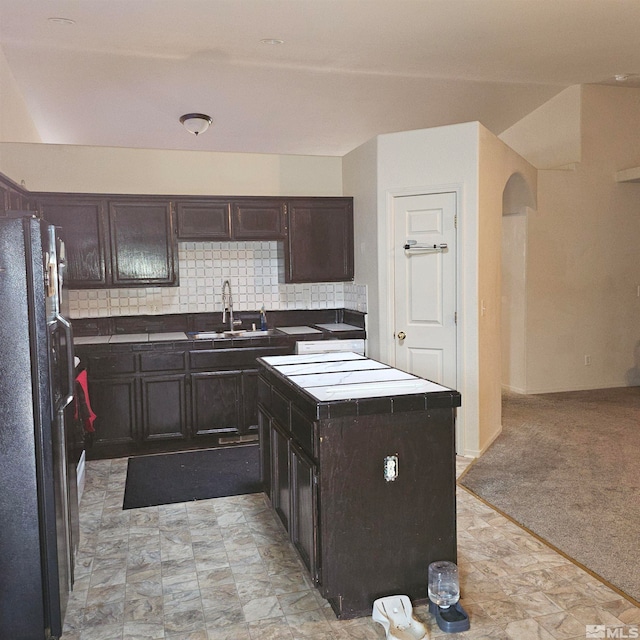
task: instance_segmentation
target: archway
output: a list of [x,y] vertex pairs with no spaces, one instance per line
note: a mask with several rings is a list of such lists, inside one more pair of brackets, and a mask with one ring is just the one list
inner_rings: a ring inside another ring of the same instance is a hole
[[503,389],[522,393],[526,392],[526,290],[527,266],[527,229],[528,217],[535,207],[535,197],[530,187],[521,174],[515,172],[507,181],[503,193],[501,285],[501,339],[502,361],[502,385]]

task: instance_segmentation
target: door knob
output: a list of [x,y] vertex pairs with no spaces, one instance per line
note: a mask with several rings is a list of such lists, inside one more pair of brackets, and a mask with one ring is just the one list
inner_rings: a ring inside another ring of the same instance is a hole
[[406,337],[406,333],[403,331],[399,331],[401,332],[398,332],[397,336],[399,340],[404,340]]

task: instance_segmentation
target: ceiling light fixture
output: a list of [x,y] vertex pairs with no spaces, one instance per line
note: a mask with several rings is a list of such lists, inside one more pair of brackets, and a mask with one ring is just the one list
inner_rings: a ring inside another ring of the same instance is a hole
[[206,114],[196,113],[189,113],[180,117],[180,121],[189,132],[197,136],[206,131],[212,123],[212,118]]
[[273,38],[266,38],[259,41],[261,42],[261,43],[266,45],[270,45],[274,46],[283,44],[285,40]]
[[628,80],[629,78],[629,74],[616,74],[615,76],[615,80],[619,82],[624,82]]

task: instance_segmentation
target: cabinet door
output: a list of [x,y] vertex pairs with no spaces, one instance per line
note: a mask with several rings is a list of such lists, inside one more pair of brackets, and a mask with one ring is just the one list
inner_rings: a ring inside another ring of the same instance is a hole
[[179,240],[215,240],[219,241],[231,239],[231,204],[228,200],[218,199],[201,199],[203,200],[176,201],[176,208],[178,235]]
[[142,378],[142,436],[145,441],[186,439],[187,435],[186,422],[186,409],[185,376],[180,374],[165,376],[146,376]]
[[191,375],[192,421],[192,428],[195,436],[225,433],[239,433],[242,417],[242,409],[240,405],[241,383],[241,371],[223,371],[221,372],[211,372],[195,373]]
[[285,274],[286,282],[324,282],[353,280],[354,273],[353,264],[353,210],[351,198],[320,198],[309,200],[291,200],[288,204],[288,232],[287,249],[285,253]]
[[86,288],[97,288],[106,286],[109,280],[108,266],[110,266],[106,259],[108,248],[104,225],[105,202],[101,200],[61,197],[40,201],[40,213],[44,219],[60,228],[60,236],[65,244],[67,268],[65,276],[65,284],[69,289]]
[[287,435],[277,422],[276,420],[272,419],[270,433],[271,467],[271,496],[272,506],[278,515],[287,530],[289,530],[290,518],[290,490],[289,467],[289,440]]
[[27,192],[24,193],[13,187],[13,183],[0,174],[0,215],[3,215],[6,211],[31,210],[31,204]]
[[293,442],[290,447],[291,481],[291,518],[290,537],[292,542],[297,549],[313,580],[318,583],[320,578],[317,563],[318,556],[317,551],[318,529],[317,524],[316,469],[312,462]]
[[89,381],[89,393],[93,410],[97,417],[94,423],[95,431],[93,440],[95,444],[100,446],[113,445],[132,445],[138,440],[137,415],[137,398],[135,378],[121,378],[119,379],[98,379]]
[[109,223],[111,242],[112,281],[114,286],[149,285],[172,285],[177,283],[177,272],[175,263],[176,239],[173,227],[170,202],[156,202],[112,201],[109,205]]
[[255,240],[284,239],[286,231],[286,207],[284,201],[278,200],[248,200],[233,203],[232,230],[234,240]]

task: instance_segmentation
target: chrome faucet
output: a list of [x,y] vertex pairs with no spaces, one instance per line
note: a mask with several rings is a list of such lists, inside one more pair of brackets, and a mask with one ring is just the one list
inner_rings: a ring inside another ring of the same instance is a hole
[[230,281],[228,279],[224,281],[222,289],[222,299],[223,311],[222,320],[223,324],[227,322],[227,313],[229,317],[229,330],[233,331],[234,326],[241,324],[242,320],[234,320],[233,313],[233,305]]

